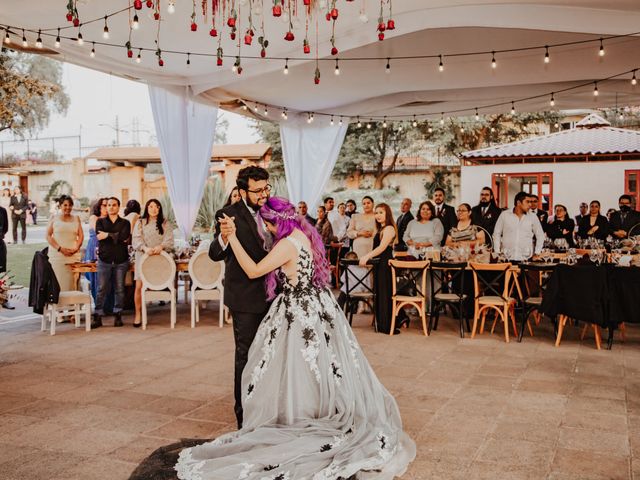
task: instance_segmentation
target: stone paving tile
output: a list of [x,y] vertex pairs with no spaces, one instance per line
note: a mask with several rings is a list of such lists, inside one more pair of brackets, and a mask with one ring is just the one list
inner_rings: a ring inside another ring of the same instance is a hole
[[603,454],[630,455],[629,440],[626,430],[623,434],[606,432],[600,430],[586,429],[570,427],[561,427],[558,444],[559,448],[564,448],[577,450],[590,451]]
[[572,480],[585,479],[602,480],[606,479],[613,480],[626,480],[630,479],[630,465],[628,457],[601,454],[587,451],[558,448],[551,467],[551,473],[549,478],[560,480]]

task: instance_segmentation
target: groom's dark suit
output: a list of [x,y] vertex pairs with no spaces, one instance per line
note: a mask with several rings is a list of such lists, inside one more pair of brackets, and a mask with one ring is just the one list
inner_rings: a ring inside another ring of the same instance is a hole
[[[243,416],[241,393],[241,385],[242,373],[247,361],[249,348],[256,334],[259,325],[267,312],[269,305],[266,299],[265,278],[249,279],[239,264],[230,246],[223,248],[220,239],[220,224],[216,221],[216,232],[215,237],[210,246],[209,255],[214,261],[224,260],[225,264],[224,297],[224,302],[231,312],[233,319],[233,325],[236,349],[235,354],[235,378],[234,382],[235,404],[235,412],[239,428],[241,428]],[[240,201],[222,209],[216,213],[216,219],[221,219],[223,213],[230,217],[235,217],[236,235],[245,250],[255,263],[259,263],[267,254],[263,238],[267,233],[261,236],[258,232],[258,224],[244,201]]]

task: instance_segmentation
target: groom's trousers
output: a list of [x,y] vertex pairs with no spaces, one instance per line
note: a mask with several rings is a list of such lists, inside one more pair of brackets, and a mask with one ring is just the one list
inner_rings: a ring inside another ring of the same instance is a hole
[[247,362],[249,349],[257,332],[259,326],[267,311],[259,314],[243,312],[231,311],[233,319],[233,327],[235,342],[235,369],[234,388],[235,404],[234,409],[239,430],[242,426],[243,418],[242,395],[241,386],[242,374]]

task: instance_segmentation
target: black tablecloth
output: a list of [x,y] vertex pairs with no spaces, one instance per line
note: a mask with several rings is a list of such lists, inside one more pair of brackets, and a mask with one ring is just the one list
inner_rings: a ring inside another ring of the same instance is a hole
[[580,321],[594,323],[606,328],[615,328],[620,322],[631,323],[640,323],[640,268],[634,267],[618,267],[611,265],[578,265],[574,266],[558,265],[554,270],[548,283],[541,308],[546,315],[554,317],[560,313]]

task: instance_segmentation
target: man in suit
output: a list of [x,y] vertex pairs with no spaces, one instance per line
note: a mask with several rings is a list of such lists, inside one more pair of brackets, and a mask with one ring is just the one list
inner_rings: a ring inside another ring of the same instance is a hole
[[316,222],[316,219],[309,215],[308,212],[308,207],[306,203],[307,202],[301,201],[299,203],[298,201],[297,213],[305,218],[311,225],[315,226]]
[[242,200],[220,210],[216,214],[216,234],[210,246],[209,255],[214,261],[225,261],[225,289],[224,302],[232,314],[235,343],[235,373],[234,384],[235,404],[234,409],[239,430],[242,426],[243,412],[241,394],[241,382],[243,370],[247,362],[249,349],[255,337],[257,330],[269,307],[266,294],[264,277],[250,279],[240,266],[232,250],[228,245],[227,237],[232,230],[223,219],[223,213],[234,219],[237,237],[252,260],[258,263],[267,255],[272,240],[258,213],[269,197],[271,187],[268,183],[269,174],[265,169],[255,166],[248,166],[239,171],[236,181]]
[[479,204],[472,208],[471,213],[472,224],[479,226],[486,230],[492,236],[497,221],[502,211],[496,204],[494,195],[492,189],[489,187],[484,187],[481,191]]
[[433,201],[435,205],[436,216],[441,222],[444,228],[444,234],[440,245],[444,246],[448,234],[451,228],[457,225],[457,215],[453,206],[445,204],[445,192],[443,188],[438,187],[434,190]]
[[400,210],[401,208],[401,213],[398,217],[396,222],[398,234],[398,241],[395,247],[396,251],[406,251],[408,248],[403,239],[404,234],[409,223],[414,217],[410,210],[411,210],[412,202],[410,198],[406,198],[402,200]]
[[4,207],[0,207],[0,272],[7,272],[7,250],[4,238],[8,230],[8,217],[6,209]]
[[583,218],[589,216],[588,209],[589,209],[589,205],[585,202],[581,202],[579,206],[579,211],[580,213],[574,217],[575,219],[576,225],[580,225],[579,224]]
[[10,204],[10,208],[12,212],[13,229],[12,233],[14,243],[17,244],[17,233],[18,223],[21,223],[21,238],[23,245],[26,240],[26,216],[28,208],[28,200],[25,195],[23,195],[20,187],[16,186],[14,189],[14,194],[11,198]]
[[542,226],[545,233],[547,228],[548,222],[548,212],[542,209],[538,208],[539,201],[539,197],[534,194],[530,194],[529,197],[530,211],[537,216]]
[[[620,239],[627,238],[631,229],[636,225],[640,224],[640,212],[632,209],[632,200],[631,196],[626,194],[619,197],[619,210],[614,212],[611,216],[610,223],[610,230],[615,238]],[[640,225],[632,232],[637,235],[640,235]]]

